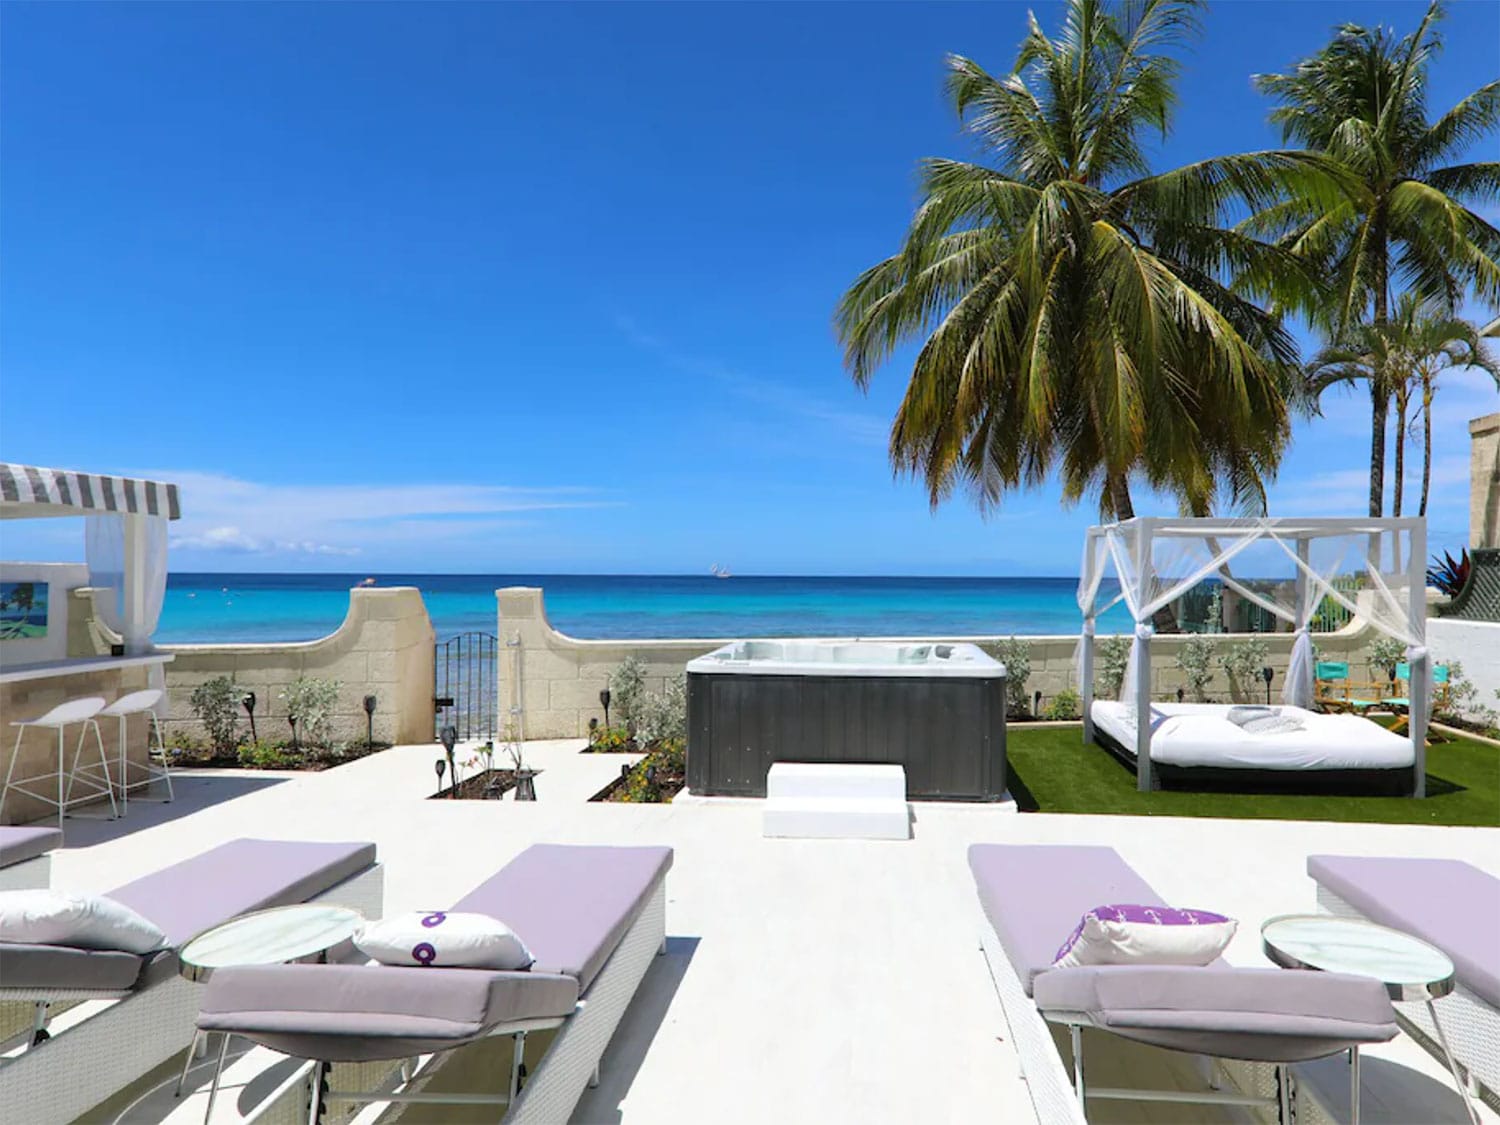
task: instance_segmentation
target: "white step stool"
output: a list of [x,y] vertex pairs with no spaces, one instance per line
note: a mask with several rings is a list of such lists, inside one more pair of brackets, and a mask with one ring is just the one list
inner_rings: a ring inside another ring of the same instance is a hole
[[910,835],[904,768],[898,765],[848,763],[830,764],[774,762],[767,774],[767,795],[763,815],[763,836],[770,837],[908,839]]

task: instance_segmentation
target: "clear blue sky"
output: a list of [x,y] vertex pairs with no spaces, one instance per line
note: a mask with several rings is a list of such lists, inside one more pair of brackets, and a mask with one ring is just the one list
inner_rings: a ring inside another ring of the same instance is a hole
[[[959,499],[932,515],[919,486],[891,479],[883,441],[907,371],[897,359],[864,397],[846,379],[829,323],[836,297],[860,270],[894,250],[910,215],[918,158],[967,153],[941,97],[942,57],[953,50],[1004,71],[1024,30],[1025,4],[8,4],[0,12],[1,457],[27,463],[153,475],[183,482],[185,511],[172,558],[177,569],[700,572],[717,560],[745,573],[1074,573],[1091,509],[1060,509],[1055,487],[1016,497],[988,521]],[[1415,26],[1424,4],[1243,1],[1215,5],[1183,78],[1181,116],[1160,165],[1277,144],[1249,75],[1290,65],[1346,20]],[[1352,397],[1298,435],[1274,494],[1273,511],[1363,512],[1368,407]],[[1500,407],[1492,387],[1456,374],[1441,395],[1431,542],[1458,547],[1466,537],[1467,417]],[[1455,3],[1430,94],[1435,112],[1500,72],[1500,4]],[[76,521],[28,521],[3,528],[5,557],[66,559],[82,552]]]

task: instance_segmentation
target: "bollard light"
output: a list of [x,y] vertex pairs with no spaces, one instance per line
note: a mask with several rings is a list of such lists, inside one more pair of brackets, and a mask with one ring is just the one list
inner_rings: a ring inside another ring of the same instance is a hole
[[453,786],[450,790],[450,797],[457,799],[457,772],[454,757],[454,749],[458,740],[458,733],[456,727],[452,725],[445,725],[440,732],[440,740],[444,748],[448,767],[453,779]]
[[1266,687],[1266,700],[1268,706],[1271,702],[1271,686],[1274,674],[1273,668],[1269,666],[1264,666],[1261,671],[1261,676],[1265,683]]
[[442,757],[434,761],[434,769],[437,779],[438,788],[437,795],[441,794],[443,776],[445,772],[447,763]]
[[604,724],[607,729],[609,726],[609,710],[611,698],[611,693],[608,687],[601,690],[598,697],[604,710]]
[[373,750],[373,715],[377,706],[377,697],[372,694],[363,696],[363,707],[367,717],[367,751]]
[[255,692],[249,691],[244,694],[241,701],[249,720],[251,731],[252,742],[258,741],[255,723],[255,710],[257,699]]

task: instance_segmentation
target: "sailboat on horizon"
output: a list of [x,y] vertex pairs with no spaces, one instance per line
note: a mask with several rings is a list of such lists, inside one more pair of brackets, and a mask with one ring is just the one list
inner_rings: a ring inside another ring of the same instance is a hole
[[726,568],[715,562],[710,568],[710,572],[715,578],[726,579],[732,577],[732,573]]

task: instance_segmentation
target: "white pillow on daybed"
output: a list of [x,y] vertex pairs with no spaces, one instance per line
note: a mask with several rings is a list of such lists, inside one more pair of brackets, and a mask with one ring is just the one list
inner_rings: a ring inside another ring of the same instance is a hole
[[511,971],[528,969],[534,959],[521,939],[505,924],[485,914],[441,911],[415,911],[365,923],[354,935],[354,945],[365,955],[382,964],[396,966],[439,967],[464,967]]
[[1235,935],[1238,922],[1224,916],[1201,910],[1184,910],[1161,906],[1120,904],[1095,907],[1086,914],[1055,956],[1054,967],[1138,964],[1206,966],[1219,957]]
[[105,896],[72,894],[46,889],[0,891],[0,942],[65,946],[85,949],[114,950],[143,954],[162,948],[168,943],[161,929],[134,910]]

